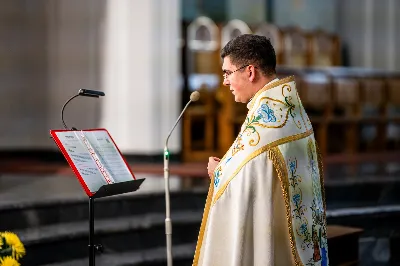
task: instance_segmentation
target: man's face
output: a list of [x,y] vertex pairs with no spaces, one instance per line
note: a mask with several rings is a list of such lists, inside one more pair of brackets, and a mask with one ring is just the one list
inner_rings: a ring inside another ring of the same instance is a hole
[[249,88],[250,83],[247,68],[247,66],[236,66],[231,63],[229,56],[228,56],[223,59],[222,69],[224,73],[224,79],[223,84],[230,87],[230,90],[234,96],[236,102],[246,103],[251,99],[251,94]]

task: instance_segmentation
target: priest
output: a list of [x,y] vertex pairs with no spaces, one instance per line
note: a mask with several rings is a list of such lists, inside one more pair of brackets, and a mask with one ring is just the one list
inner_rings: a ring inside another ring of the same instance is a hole
[[211,180],[193,262],[193,266],[249,266],[328,265],[328,255],[325,202],[322,164],[312,126],[299,98],[294,77],[276,78],[276,56],[272,44],[266,37],[247,34],[232,39],[221,51],[224,85],[228,87],[234,96],[235,101],[247,104],[248,112],[237,138],[222,159],[209,157],[208,170]]

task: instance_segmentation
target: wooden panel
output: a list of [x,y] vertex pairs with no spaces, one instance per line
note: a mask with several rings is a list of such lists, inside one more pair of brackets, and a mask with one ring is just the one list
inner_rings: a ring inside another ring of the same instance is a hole
[[275,50],[277,60],[277,64],[282,64],[283,62],[283,53],[284,47],[283,42],[283,38],[281,30],[275,25],[266,23],[261,23],[263,24],[259,25],[255,32],[255,34],[267,37],[271,42]]
[[218,63],[219,55],[219,51],[215,52],[195,52],[193,53],[194,65],[194,73],[202,74],[205,73],[217,73],[222,75],[221,67]]
[[363,102],[368,104],[377,105],[375,106],[380,105],[384,103],[385,97],[385,85],[383,80],[377,79],[364,79],[362,83],[362,88],[361,86],[363,97]]
[[283,64],[291,66],[304,66],[308,65],[308,56],[307,58],[308,50],[308,40],[305,33],[299,29],[287,29],[283,31],[284,41]]
[[305,107],[323,107],[330,102],[331,98],[330,84],[328,80],[319,80],[315,81],[308,79],[303,79],[301,83],[301,98],[302,102]]
[[352,79],[345,79],[339,78],[341,79],[337,79],[334,81],[335,99],[335,104],[341,106],[356,104],[359,102],[359,88],[358,83],[356,80]]
[[400,106],[400,78],[395,78],[397,79],[390,79],[388,82],[388,102],[398,106]]
[[[214,144],[215,134],[215,93],[204,88],[199,90],[201,95],[200,100],[189,106],[184,115],[183,120],[183,157],[185,162],[194,161],[204,161],[213,154],[216,149]],[[200,139],[194,137],[197,135],[201,135]],[[197,127],[193,127],[197,125]]]
[[328,33],[323,31],[318,30],[310,34],[310,61],[312,66],[332,66],[339,65],[340,52],[339,43],[337,36]]
[[330,265],[357,265],[359,258],[359,239],[360,235],[363,231],[362,229],[358,228],[347,227],[334,225],[328,225],[327,228],[328,241],[329,255],[329,261]]

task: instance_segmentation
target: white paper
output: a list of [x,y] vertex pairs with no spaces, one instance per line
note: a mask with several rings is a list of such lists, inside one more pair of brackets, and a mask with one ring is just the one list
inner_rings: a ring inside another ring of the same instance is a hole
[[[98,165],[96,164],[95,159],[97,157],[102,165],[106,170],[109,175],[112,182],[121,182],[133,180],[133,176],[126,165],[122,157],[106,131],[102,131],[75,131],[57,132],[56,134],[82,177],[91,192],[95,192],[102,186],[107,184],[105,177],[101,172]],[[94,150],[96,154],[95,156],[91,155],[81,136],[82,132],[83,133],[90,146]]]
[[128,181],[133,179],[132,175],[119,152],[109,136],[106,131],[89,131],[84,133],[96,153],[98,157],[103,165],[111,175],[112,179],[116,182],[121,182]]

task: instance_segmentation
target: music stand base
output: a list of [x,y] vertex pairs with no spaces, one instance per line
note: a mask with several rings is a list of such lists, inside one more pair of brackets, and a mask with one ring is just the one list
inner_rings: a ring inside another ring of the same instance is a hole
[[105,185],[99,188],[99,189],[93,196],[89,197],[89,242],[88,246],[89,250],[89,266],[95,266],[95,259],[96,251],[102,252],[102,246],[94,243],[94,205],[95,201],[94,200],[98,198],[102,198],[110,196],[118,195],[126,193],[133,192],[139,189],[140,185],[142,184],[145,179],[139,179],[135,180]]

